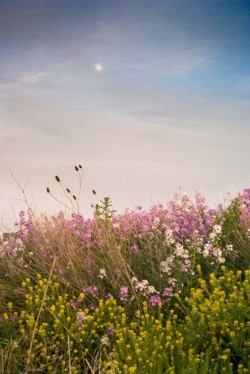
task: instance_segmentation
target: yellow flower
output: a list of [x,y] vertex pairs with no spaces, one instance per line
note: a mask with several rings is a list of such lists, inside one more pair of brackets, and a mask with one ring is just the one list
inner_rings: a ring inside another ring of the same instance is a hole
[[13,306],[12,302],[9,302],[7,305],[10,310],[11,310]]
[[55,305],[52,305],[50,308],[50,312],[53,313],[54,313],[56,308]]

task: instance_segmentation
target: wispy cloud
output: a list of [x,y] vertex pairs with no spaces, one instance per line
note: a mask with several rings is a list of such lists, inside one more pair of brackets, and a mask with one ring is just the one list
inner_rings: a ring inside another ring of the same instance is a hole
[[26,85],[33,85],[39,82],[45,78],[51,75],[50,72],[46,71],[39,71],[41,72],[32,73],[28,73],[21,76],[18,79],[12,80],[5,82],[0,82],[0,88],[1,90],[15,88],[20,87]]
[[27,74],[20,78],[18,82],[22,84],[34,84],[46,77],[47,77],[51,74],[50,73],[46,71],[42,71],[32,74]]

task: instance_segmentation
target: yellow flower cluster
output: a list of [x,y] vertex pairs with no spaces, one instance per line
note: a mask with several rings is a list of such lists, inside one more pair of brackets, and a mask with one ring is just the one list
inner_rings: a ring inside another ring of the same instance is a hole
[[[178,316],[172,309],[167,316],[159,312],[157,317],[151,316],[145,304],[143,308],[143,313],[137,312],[137,319],[124,328],[117,331],[113,365],[112,369],[119,373],[187,373],[208,372],[208,364],[214,373],[232,373],[236,371],[240,373],[248,373],[250,368],[250,361],[247,356],[250,352],[250,323],[249,319],[250,301],[250,271],[245,271],[243,275],[239,270],[236,274],[222,267],[223,275],[218,278],[212,273],[208,282],[201,278],[199,282],[202,288],[191,290],[190,297],[185,299],[185,316]],[[183,300],[177,295],[180,304],[176,303],[176,310],[183,310]],[[241,362],[244,357],[245,363]]]
[[[26,290],[25,297],[26,310],[22,310],[19,314],[18,318],[19,330],[28,345],[34,335],[32,350],[32,363],[35,367],[44,368],[50,373],[55,373],[55,361],[58,369],[58,373],[68,372],[69,358],[71,361],[70,368],[72,373],[81,373],[83,363],[89,353],[101,348],[106,351],[115,330],[126,326],[126,316],[122,307],[117,304],[113,297],[105,301],[100,300],[98,306],[93,310],[83,307],[84,294],[80,293],[74,300],[77,300],[79,308],[72,308],[68,292],[58,296],[59,285],[55,277],[49,281],[38,274],[35,284],[31,286],[31,280],[27,279],[22,283],[22,287]],[[108,328],[112,332],[112,336],[108,336]]]
[[149,374],[172,373],[237,373],[242,374],[250,371],[250,324],[249,320],[250,300],[250,271],[236,272],[228,271],[222,266],[222,274],[219,278],[213,274],[206,280],[202,278],[202,272],[199,268],[199,288],[190,289],[189,297],[184,298],[179,294],[175,296],[176,301],[172,308],[150,308],[146,302],[142,303],[140,309],[132,313],[120,306],[113,297],[106,300],[101,299],[95,309],[85,308],[85,297],[83,293],[71,295],[62,288],[55,277],[45,279],[38,274],[35,280],[28,278],[22,283],[25,295],[25,309],[17,312],[10,301],[1,320],[9,324],[13,315],[19,332],[26,369],[28,361],[30,371],[43,370],[48,373],[66,373],[70,372],[74,374],[87,372],[87,368],[96,353],[101,357],[101,365],[107,373],[116,374],[145,373]]

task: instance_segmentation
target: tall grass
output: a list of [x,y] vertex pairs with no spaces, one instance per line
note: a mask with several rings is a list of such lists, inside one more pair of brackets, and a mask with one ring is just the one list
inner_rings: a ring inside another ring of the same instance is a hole
[[[0,285],[0,372],[13,374],[38,372],[53,373],[244,373],[250,372],[250,325],[249,321],[250,291],[249,287],[250,219],[250,191],[246,190],[231,201],[227,208],[220,205],[215,209],[210,209],[199,192],[192,201],[187,195],[176,194],[166,206],[158,205],[146,211],[139,207],[132,211],[127,210],[122,214],[115,213],[109,198],[105,198],[94,206],[94,217],[86,220],[81,214],[78,202],[79,194],[73,194],[69,188],[64,188],[59,177],[55,178],[67,196],[73,214],[68,218],[61,212],[51,217],[44,215],[35,218],[33,211],[20,212],[20,219],[16,226],[16,231],[8,238],[1,238]],[[76,169],[81,186],[82,169],[79,165]]]

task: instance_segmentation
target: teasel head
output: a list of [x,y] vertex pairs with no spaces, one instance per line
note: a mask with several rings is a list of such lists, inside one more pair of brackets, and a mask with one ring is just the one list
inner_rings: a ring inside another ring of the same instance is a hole
[[66,188],[66,190],[69,194],[71,192],[69,188]]
[[79,170],[77,166],[75,166],[75,170],[78,171]]
[[76,196],[74,195],[72,196],[74,200],[77,200]]
[[46,192],[47,190],[47,193],[50,193],[50,190],[47,186]]
[[60,182],[60,178],[57,176],[55,176],[56,181],[59,182]]
[[96,195],[96,191],[94,190],[92,190],[92,192],[95,196]]
[[82,169],[82,165],[77,166],[81,169]]

